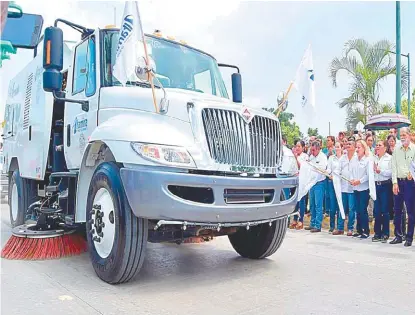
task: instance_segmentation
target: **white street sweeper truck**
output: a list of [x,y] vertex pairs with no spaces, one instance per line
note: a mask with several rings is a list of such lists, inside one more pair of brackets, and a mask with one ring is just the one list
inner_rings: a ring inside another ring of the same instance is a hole
[[[238,67],[218,63],[213,56],[181,42],[165,38],[158,33],[145,36],[149,55],[153,62],[155,99],[159,100],[155,111],[151,85],[139,73],[124,86],[112,74],[119,37],[119,28],[90,29],[59,18],[52,27],[47,27],[34,53],[34,59],[11,81],[5,110],[4,147],[4,170],[8,174],[10,216],[14,235],[22,237],[50,237],[83,229],[94,271],[103,281],[114,284],[128,281],[139,272],[144,260],[147,242],[169,242],[180,243],[195,237],[207,239],[218,236],[227,236],[238,255],[253,259],[265,258],[275,253],[285,238],[288,218],[294,211],[297,198],[298,178],[293,174],[284,173],[281,168],[283,156],[280,123],[273,113],[248,107],[242,103],[241,77]],[[71,48],[63,41],[63,31],[58,25],[75,28],[81,35],[80,41]],[[232,95],[230,99],[219,67],[231,67],[237,70],[232,76]]]

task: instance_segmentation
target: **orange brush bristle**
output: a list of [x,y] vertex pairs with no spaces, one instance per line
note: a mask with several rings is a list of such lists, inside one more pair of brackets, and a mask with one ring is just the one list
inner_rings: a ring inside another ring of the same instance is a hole
[[12,235],[2,250],[1,255],[2,258],[18,260],[38,260],[55,259],[77,255],[78,255],[87,251],[87,243],[83,236],[75,233],[70,234],[58,235],[57,236],[44,238],[38,238],[20,237]]

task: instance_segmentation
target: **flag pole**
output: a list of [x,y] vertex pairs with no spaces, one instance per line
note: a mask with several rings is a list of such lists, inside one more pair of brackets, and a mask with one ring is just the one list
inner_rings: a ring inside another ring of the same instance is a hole
[[[144,31],[142,26],[141,17],[139,19],[140,27],[142,31],[142,40],[144,48],[145,57],[147,69],[147,72],[149,69],[149,60],[145,38]],[[156,113],[158,113],[158,109],[156,99],[155,90],[153,80],[152,72],[148,72],[148,79],[149,79],[151,87],[153,99],[154,106]],[[137,1],[135,1],[136,7],[138,13],[139,15],[138,5]]]

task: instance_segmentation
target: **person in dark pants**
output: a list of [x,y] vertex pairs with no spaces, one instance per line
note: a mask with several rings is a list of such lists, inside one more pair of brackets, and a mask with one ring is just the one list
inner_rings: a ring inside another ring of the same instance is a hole
[[369,174],[368,170],[369,158],[370,151],[365,141],[359,139],[356,143],[356,151],[357,155],[352,162],[351,172],[352,174],[351,182],[354,191],[356,211],[358,215],[358,221],[357,232],[361,235],[357,236],[362,239],[368,238],[370,234],[369,224],[369,220],[367,208],[368,207],[370,194],[369,193]]
[[408,226],[404,246],[408,247],[412,245],[414,232],[415,218],[415,184],[410,171],[410,165],[415,159],[415,145],[411,142],[409,128],[401,128],[401,145],[395,148],[392,157],[392,178],[395,210],[394,226],[395,224],[395,238],[389,244],[398,244],[403,242],[402,221],[403,204],[405,203],[408,216]]
[[375,156],[374,173],[376,188],[376,194],[377,198],[374,202],[374,214],[375,222],[374,226],[375,234],[371,241],[376,242],[382,241],[384,243],[386,243],[390,236],[389,225],[390,216],[389,215],[389,208],[391,201],[389,201],[393,198],[392,191],[392,157],[386,151],[387,145],[387,141],[379,141],[376,146],[377,156]]

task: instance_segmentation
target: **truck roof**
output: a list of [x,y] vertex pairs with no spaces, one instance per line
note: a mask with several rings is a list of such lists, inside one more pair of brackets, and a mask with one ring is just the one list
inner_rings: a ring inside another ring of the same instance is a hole
[[[217,61],[215,57],[208,53],[204,51],[186,44],[173,40],[171,40],[165,37],[160,37],[153,34],[149,34],[145,33],[146,38],[147,37],[151,37],[157,39],[163,40],[171,43],[178,44],[185,47],[196,51],[206,55],[212,58],[216,61]],[[108,31],[115,31],[119,32],[119,28],[105,28],[99,30]]]

